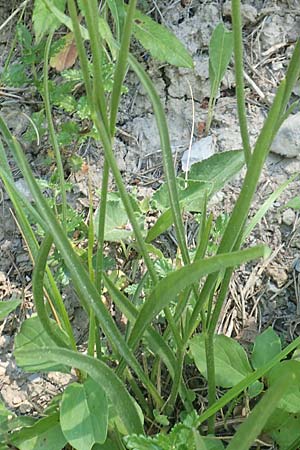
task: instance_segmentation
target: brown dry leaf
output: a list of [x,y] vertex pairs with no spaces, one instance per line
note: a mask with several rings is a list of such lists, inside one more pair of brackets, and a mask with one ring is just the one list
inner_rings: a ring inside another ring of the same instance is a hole
[[74,35],[71,31],[70,33],[66,34],[65,39],[65,44],[63,48],[56,54],[50,60],[50,66],[60,72],[67,69],[71,67],[75,64],[78,55]]

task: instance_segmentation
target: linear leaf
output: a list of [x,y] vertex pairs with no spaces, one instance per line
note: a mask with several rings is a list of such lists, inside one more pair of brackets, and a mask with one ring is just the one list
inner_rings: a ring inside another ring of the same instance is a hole
[[156,285],[149,297],[142,307],[133,328],[128,342],[132,348],[137,344],[143,333],[154,317],[174,299],[179,292],[195,283],[199,282],[200,278],[208,274],[226,269],[228,267],[233,267],[251,260],[261,257],[266,257],[271,251],[265,246],[257,246],[249,249],[216,256],[195,262],[184,267],[174,272],[169,274]]
[[209,46],[209,55],[210,63],[209,67],[210,71],[210,79],[212,92],[214,97],[216,95],[216,91],[215,87],[218,87],[224,75],[230,60],[233,50],[233,33],[227,30],[222,22],[215,29],[212,35]]

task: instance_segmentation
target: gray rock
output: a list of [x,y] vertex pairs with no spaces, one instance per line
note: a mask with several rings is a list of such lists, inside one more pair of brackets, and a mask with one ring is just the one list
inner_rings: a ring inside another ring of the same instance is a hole
[[289,158],[297,157],[300,153],[300,112],[296,114],[289,116],[284,122],[280,128],[271,146],[271,151],[282,156]]
[[282,220],[285,225],[289,226],[293,225],[295,221],[296,215],[293,209],[289,208],[290,209],[285,210],[282,217]]
[[22,178],[21,178],[16,181],[15,182],[15,186],[16,188],[22,196],[23,197],[25,197],[29,202],[33,202],[33,197],[28,186],[26,181]]
[[[242,4],[241,7],[241,12],[243,25],[252,24],[256,23],[257,18],[258,14],[257,10],[254,6],[247,4]],[[223,15],[226,17],[231,17],[231,1],[226,1],[223,5]]]
[[190,170],[191,166],[197,162],[207,159],[215,153],[215,149],[213,141],[212,136],[208,136],[193,143],[191,149],[186,150],[183,155],[181,160],[182,166],[182,171],[186,171]]

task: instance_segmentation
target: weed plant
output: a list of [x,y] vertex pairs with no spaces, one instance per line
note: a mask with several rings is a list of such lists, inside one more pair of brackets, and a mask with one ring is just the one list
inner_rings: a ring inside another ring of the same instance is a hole
[[[2,448],[59,450],[67,444],[78,450],[155,449],[205,450],[212,449],[245,450],[250,448],[263,431],[268,432],[282,449],[297,450],[300,438],[300,366],[296,350],[300,343],[300,337],[283,349],[279,339],[271,328],[257,337],[250,360],[242,347],[232,339],[216,334],[216,328],[234,268],[249,261],[270,255],[269,249],[261,245],[245,249],[242,243],[279,191],[262,208],[251,222],[247,223],[248,214],[260,175],[272,141],[280,125],[296,105],[289,105],[291,93],[300,72],[300,42],[296,43],[285,78],[280,84],[266,120],[254,146],[250,149],[244,102],[240,0],[232,0],[234,64],[236,73],[237,99],[243,150],[214,156],[191,170],[187,186],[175,176],[166,117],[155,87],[143,67],[129,51],[132,32],[155,58],[174,64],[192,68],[192,59],[172,34],[136,10],[136,0],[129,0],[128,6],[119,0],[108,0],[106,9],[99,9],[97,1],[67,1],[68,15],[64,13],[65,1],[35,0],[34,21],[37,43],[47,34],[44,50],[43,88],[42,92],[50,138],[55,157],[60,194],[54,205],[48,204],[20,146],[0,117],[1,133],[31,191],[33,206],[16,191],[4,146],[0,143],[0,176],[13,204],[18,222],[34,263],[32,286],[37,315],[25,321],[16,337],[14,354],[19,367],[28,372],[70,371],[74,367],[77,379],[52,401],[40,419],[13,416],[2,404],[0,419]],[[65,25],[74,36],[79,57],[87,104],[97,139],[101,142],[105,157],[101,190],[101,198],[96,225],[90,213],[87,259],[83,261],[74,248],[68,229],[68,204],[59,144],[52,119],[48,70],[51,44],[55,29],[61,24]],[[165,182],[160,195],[167,195],[167,202],[160,206],[161,216],[147,234],[141,225],[137,206],[128,193],[113,152],[117,118],[124,79],[129,68],[135,72],[151,101],[161,143]],[[108,195],[108,179],[111,171],[118,190],[118,201],[130,224],[130,237],[147,272],[129,296],[120,290],[105,268],[104,251],[107,218],[111,200]],[[49,255],[55,251],[64,262],[81,305],[89,319],[89,335],[86,355],[78,350],[71,323],[49,264]],[[221,227],[217,224],[219,244],[216,249],[209,244],[213,224],[212,215],[207,213],[208,198],[245,164],[247,168],[239,196],[230,215]],[[215,416],[223,407],[229,416],[234,404],[242,398],[248,399],[251,410],[230,441],[215,440]],[[151,242],[171,225],[175,227],[179,263],[160,274],[161,267],[154,262],[161,255]],[[194,364],[208,383],[208,408],[195,411],[195,393],[189,389],[185,375],[186,364]],[[211,64],[213,105],[228,56],[221,51],[229,36],[223,26],[218,28],[219,52],[210,55]],[[197,247],[192,254],[187,247],[183,215],[183,209],[199,212],[201,219]],[[107,95],[102,64],[104,52],[114,59],[111,95]],[[125,332],[121,331],[103,301],[104,291],[126,320]],[[39,243],[28,219],[28,214],[44,232],[44,238]],[[10,302],[1,311],[2,317],[18,305]],[[163,313],[165,327],[157,328],[155,319]],[[108,10],[113,20],[113,33],[106,22]],[[223,395],[216,397],[216,386],[223,387]],[[145,296],[141,295],[147,280],[151,280]],[[173,426],[179,407],[182,418]],[[79,13],[84,19],[84,25],[80,24]],[[154,429],[158,435],[150,437]]]

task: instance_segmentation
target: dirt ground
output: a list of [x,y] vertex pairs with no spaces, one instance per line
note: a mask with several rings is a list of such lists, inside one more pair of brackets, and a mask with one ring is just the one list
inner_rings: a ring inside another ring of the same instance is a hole
[[[248,244],[265,243],[271,247],[273,253],[267,262],[240,268],[235,274],[231,284],[230,294],[217,330],[229,336],[237,336],[243,343],[251,343],[258,332],[271,325],[287,342],[300,333],[300,232],[298,211],[283,208],[288,201],[299,194],[300,181],[296,180],[291,183],[251,234]],[[183,42],[194,58],[195,70],[179,69],[145,58],[145,65],[159,92],[167,113],[174,161],[179,172],[182,153],[188,148],[192,129],[192,102],[189,85],[192,87],[195,110],[194,140],[200,139],[207,114],[207,101],[209,95],[208,45],[212,30],[222,19],[229,29],[231,25],[229,1],[170,0],[150,3],[151,14],[172,30]],[[22,307],[0,325],[0,391],[5,404],[18,413],[38,414],[44,404],[70,380],[65,374],[25,374],[16,366],[12,354],[14,336],[23,320],[34,313],[31,289],[31,262],[15,222],[8,198],[0,183],[0,300],[22,297]],[[244,40],[245,48],[246,104],[251,141],[253,145],[264,120],[278,84],[283,77],[296,39],[300,29],[300,1],[247,0],[243,5]],[[150,104],[134,73],[129,73],[126,82],[128,93],[123,96],[118,122],[116,149],[119,165],[130,188],[137,176],[140,189],[156,189],[162,181],[162,168],[159,138]],[[222,84],[212,126],[212,134],[218,152],[241,148],[234,92],[234,73],[231,65]],[[271,152],[260,180],[252,210],[252,215],[273,191],[294,174],[300,172],[300,156],[286,157],[283,149],[282,154]],[[20,112],[30,115],[32,106],[25,101],[11,99],[0,93],[0,112],[8,122],[9,126],[21,141],[28,122]],[[229,212],[239,192],[242,174],[221,192],[210,207],[216,216],[222,212]],[[93,187],[99,187],[103,159],[93,145],[89,143],[80,149],[81,155],[89,156]],[[14,19],[0,29],[0,71],[4,64],[14,32]],[[73,197],[83,205],[88,193],[84,173],[77,173],[73,180],[77,187]],[[0,19],[2,23],[16,7],[0,0]],[[27,149],[28,156],[39,174],[39,156],[43,149]],[[82,318],[80,309],[73,305],[73,316],[80,336]],[[300,83],[294,88],[293,99],[300,98]],[[16,171],[16,182],[21,175]]]

